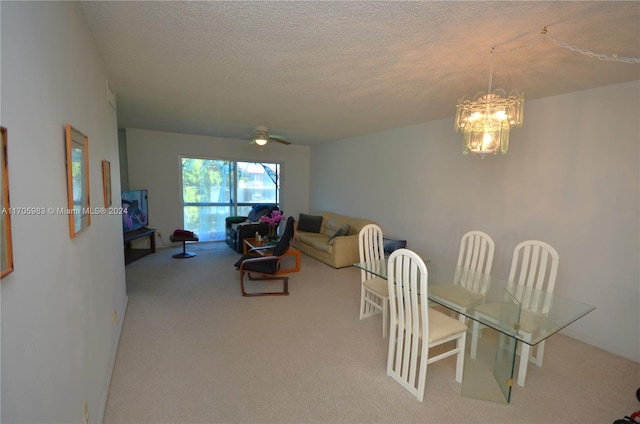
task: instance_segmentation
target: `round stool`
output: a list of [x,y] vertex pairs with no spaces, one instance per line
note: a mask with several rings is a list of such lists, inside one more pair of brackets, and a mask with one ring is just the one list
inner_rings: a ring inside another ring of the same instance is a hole
[[186,252],[186,242],[198,242],[199,240],[196,234],[192,236],[181,236],[171,235],[170,238],[171,242],[182,242],[183,246],[183,252],[173,255],[174,258],[190,258],[196,256],[196,254],[191,252]]

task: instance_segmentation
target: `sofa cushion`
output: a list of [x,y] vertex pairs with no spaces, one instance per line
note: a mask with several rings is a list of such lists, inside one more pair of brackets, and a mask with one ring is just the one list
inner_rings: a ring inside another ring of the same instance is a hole
[[329,244],[333,244],[335,238],[340,236],[347,235],[349,234],[350,226],[349,224],[345,224],[337,230],[329,239],[327,243]]
[[325,241],[316,241],[311,244],[312,247],[316,250],[320,252],[331,253],[332,249],[332,246],[326,243],[328,242]]
[[335,234],[335,232],[339,230],[342,225],[342,223],[340,223],[334,219],[332,218],[328,218],[324,223],[321,230],[322,234],[323,234],[330,238],[331,237]]
[[299,231],[303,231],[315,233],[319,233],[321,228],[323,216],[319,215],[309,215],[301,213],[300,212],[297,228]]
[[322,234],[316,233],[306,233],[298,232],[296,236],[298,241],[299,242],[307,245],[312,247],[316,250],[323,252],[331,253],[331,246],[327,242],[328,238]]

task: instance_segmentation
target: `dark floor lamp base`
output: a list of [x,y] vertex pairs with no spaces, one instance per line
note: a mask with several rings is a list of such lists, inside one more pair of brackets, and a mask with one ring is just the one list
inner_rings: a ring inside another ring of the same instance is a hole
[[187,252],[184,252],[180,253],[173,255],[173,258],[177,258],[181,259],[186,258],[191,258],[196,256],[196,254],[195,253]]

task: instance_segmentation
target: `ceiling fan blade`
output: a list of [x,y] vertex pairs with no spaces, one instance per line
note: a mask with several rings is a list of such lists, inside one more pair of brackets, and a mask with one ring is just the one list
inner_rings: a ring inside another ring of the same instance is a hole
[[269,139],[285,145],[289,145],[292,143],[285,138],[285,137],[274,135],[269,135]]

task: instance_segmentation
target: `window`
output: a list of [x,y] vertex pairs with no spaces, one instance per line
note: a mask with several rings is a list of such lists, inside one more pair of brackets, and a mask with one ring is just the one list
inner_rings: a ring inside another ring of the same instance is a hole
[[219,160],[219,159],[181,157],[181,167],[184,228],[196,233],[201,241],[220,241],[225,239],[225,217],[237,215],[246,216],[254,205],[266,203],[279,205],[279,187],[280,164],[270,163]]

